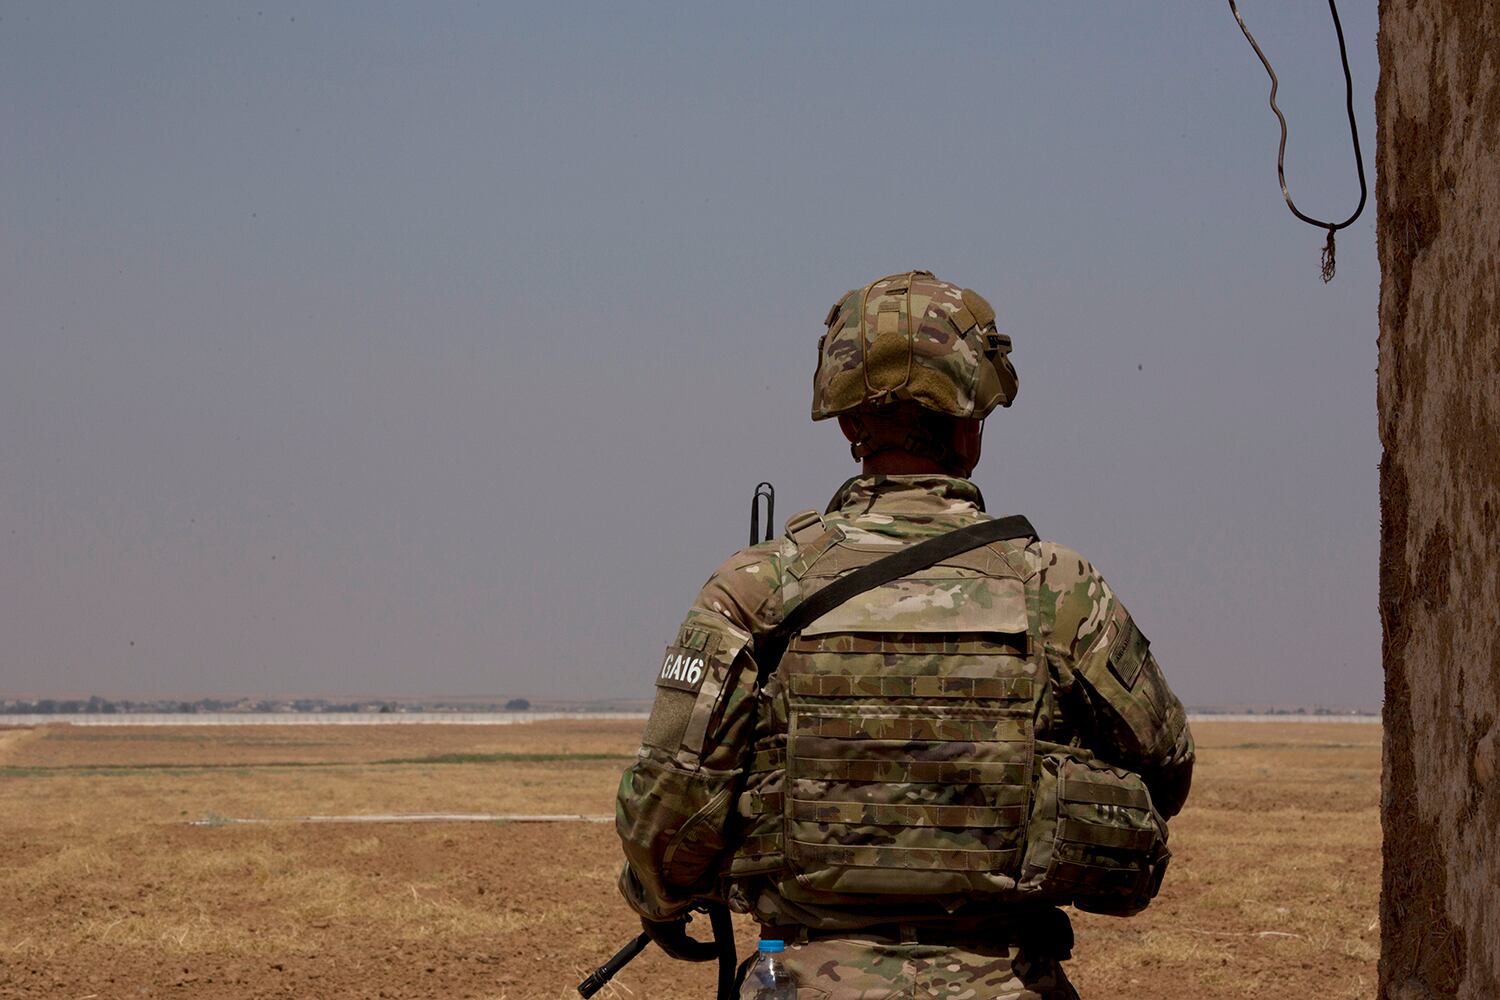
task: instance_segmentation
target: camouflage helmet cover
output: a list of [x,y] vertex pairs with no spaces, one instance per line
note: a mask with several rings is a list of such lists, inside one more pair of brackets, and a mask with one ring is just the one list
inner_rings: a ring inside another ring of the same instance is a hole
[[827,330],[819,342],[819,363],[814,376],[813,420],[819,420],[860,408],[907,400],[952,417],[982,419],[997,406],[1010,406],[1018,391],[1018,376],[1009,359],[1011,338],[996,331],[994,310],[979,293],[944,282],[927,270],[917,270],[885,277],[843,295],[824,319]]

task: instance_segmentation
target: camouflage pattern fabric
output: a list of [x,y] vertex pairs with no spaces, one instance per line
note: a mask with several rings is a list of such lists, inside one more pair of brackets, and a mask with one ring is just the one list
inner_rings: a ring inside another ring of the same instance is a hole
[[886,277],[845,294],[829,312],[819,344],[819,365],[814,377],[813,420],[823,419],[867,405],[879,406],[905,400],[953,417],[982,419],[997,406],[1010,406],[1018,393],[1018,376],[1009,358],[1011,339],[996,330],[994,308],[978,293],[935,278],[931,272],[918,270]]
[[[803,944],[789,943],[782,957],[798,983],[798,1000],[1042,1000],[1079,1000],[1058,961],[1029,954],[1015,945],[988,945],[977,942],[951,946],[856,938],[817,938]],[[744,1000],[754,1000],[748,991],[741,994]]]
[[[701,897],[729,898],[731,905],[767,924],[838,930],[909,921],[983,921],[1004,907],[982,898],[945,906],[917,895],[862,900],[789,898],[769,869],[740,863],[728,887],[722,878],[732,856],[742,860],[758,835],[749,819],[769,811],[781,789],[749,782],[746,776],[773,774],[777,746],[766,730],[788,722],[757,708],[755,645],[798,600],[817,560],[838,560],[853,545],[875,552],[889,551],[986,517],[978,489],[968,480],[939,476],[872,476],[853,479],[838,492],[825,517],[794,517],[789,537],[741,550],[708,580],[658,670],[658,694],[637,761],[623,774],[617,806],[617,827],[627,860],[619,885],[630,904],[653,920],[676,916]],[[1081,556],[1056,543],[1042,542],[1008,555],[1036,579],[1036,630],[1048,678],[1033,708],[1032,730],[1037,742],[1083,745],[1105,764],[1139,774],[1158,813],[1167,818],[1180,810],[1189,786],[1195,751],[1182,706],[1169,689],[1144,637],[1105,580]],[[940,624],[946,608],[930,602],[919,616]],[[904,614],[899,587],[889,595],[891,615]]]
[[1149,792],[1138,774],[1091,760],[1089,754],[1070,747],[1053,750],[1040,759],[1027,836],[1026,857],[1019,888],[1095,912],[1127,916],[1144,908],[1157,893],[1170,855],[1166,848],[1166,825],[1151,803]]
[[[1037,696],[1042,689],[1040,646],[1028,643],[1031,581],[1022,541],[981,547],[857,596],[805,627],[789,647],[766,691],[774,706],[757,735],[757,750],[785,749],[785,763],[752,761],[748,781],[755,781],[762,766],[782,773],[783,794],[765,817],[748,804],[756,850],[782,842],[783,865],[766,871],[778,896],[807,903],[870,902],[872,897],[917,897],[950,905],[984,895],[1017,897],[1016,880],[1027,822]],[[794,535],[803,564],[788,569],[807,593],[817,592],[845,573],[883,557],[885,548],[838,540],[827,546],[820,533],[845,534],[819,521]],[[740,848],[732,866],[742,873],[769,860]]]

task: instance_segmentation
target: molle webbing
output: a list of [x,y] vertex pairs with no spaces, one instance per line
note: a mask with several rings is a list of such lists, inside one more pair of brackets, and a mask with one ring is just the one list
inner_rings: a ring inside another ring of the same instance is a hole
[[767,714],[736,808],[744,832],[730,866],[731,879],[767,878],[766,890],[790,906],[843,907],[962,904],[981,898],[1003,906],[1066,902],[1096,912],[1127,914],[1141,909],[1155,894],[1167,864],[1166,831],[1140,775],[1093,758],[1086,750],[1037,740],[1037,722],[1051,713],[1040,574],[1015,546],[963,555],[990,542],[1036,538],[1029,523],[1019,516],[982,522],[881,555],[813,516],[787,530],[798,551],[786,574],[798,584],[786,617],[755,649]]
[[[778,670],[787,700],[788,722],[785,780],[779,799],[786,825],[785,853],[801,897],[948,895],[1005,890],[1019,871],[1029,810],[1034,733],[1036,649],[1011,641],[988,642],[986,651],[951,654],[952,637],[944,634],[889,636],[867,631],[856,644],[846,634],[803,635],[790,646]],[[940,593],[941,581],[909,581],[927,593]]]
[[755,846],[741,853],[741,871],[777,871],[777,891],[787,900],[825,904],[905,896],[956,898],[1014,893],[1023,857],[1031,800],[1036,705],[1045,688],[1042,644],[1034,638],[1037,581],[1012,559],[953,561],[958,555],[997,541],[1035,538],[1029,522],[1019,517],[980,522],[884,555],[834,541],[839,553],[808,561],[801,581],[810,591],[759,649],[763,683],[774,669],[777,711],[784,718],[786,746],[757,754],[741,804]]
[[[1015,867],[1021,856],[1020,847],[1002,850],[897,848],[867,845],[849,846],[811,845],[793,841],[793,852],[804,862],[821,862],[827,865],[890,871],[939,871],[982,873],[1005,871]],[[911,895],[942,895],[946,893],[931,891],[936,884],[925,880],[912,880]],[[879,895],[895,895],[889,884],[876,882],[880,887]]]
[[1041,877],[1049,893],[1088,909],[1101,902],[1106,907],[1132,911],[1144,906],[1155,893],[1166,863],[1165,834],[1143,781],[1131,772],[1054,756],[1043,768],[1056,771],[1055,782],[1043,778],[1038,810],[1056,822],[1052,841],[1035,845],[1035,858],[1027,858],[1024,877],[1029,882]]
[[1026,679],[991,677],[894,676],[876,674],[865,676],[833,675],[796,675],[790,678],[789,693],[800,696],[853,697],[864,695],[900,697],[972,699],[977,698],[1025,698],[1030,696],[1029,685]]
[[798,737],[821,737],[838,740],[860,739],[869,741],[988,742],[1004,739],[1008,735],[1004,720],[996,718],[972,719],[958,719],[923,717],[875,717],[841,714],[824,715],[807,712],[800,716],[797,732]]
[[757,685],[761,688],[775,670],[790,638],[828,612],[861,593],[935,565],[945,559],[996,541],[1020,538],[1035,540],[1037,535],[1029,520],[1020,514],[985,521],[948,532],[909,546],[838,578],[797,605],[761,642],[757,651],[758,670]]

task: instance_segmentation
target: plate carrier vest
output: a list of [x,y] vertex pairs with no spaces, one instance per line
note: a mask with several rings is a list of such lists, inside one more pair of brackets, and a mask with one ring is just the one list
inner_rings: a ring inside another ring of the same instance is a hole
[[[1118,914],[1137,912],[1155,895],[1167,863],[1166,828],[1138,774],[1103,764],[1082,748],[1037,742],[1036,721],[1052,704],[1040,623],[1040,574],[1026,549],[1036,538],[1022,518],[1027,535],[978,545],[854,594],[788,636],[780,661],[764,663],[756,747],[737,806],[741,837],[729,868],[730,879],[766,876],[787,900],[856,907],[903,897],[954,903],[984,897],[1000,902],[1047,902]],[[839,527],[810,512],[794,517],[786,529],[798,552],[786,570],[787,614],[833,581],[890,556],[892,548],[851,544]],[[768,660],[778,652],[774,643],[756,650]]]

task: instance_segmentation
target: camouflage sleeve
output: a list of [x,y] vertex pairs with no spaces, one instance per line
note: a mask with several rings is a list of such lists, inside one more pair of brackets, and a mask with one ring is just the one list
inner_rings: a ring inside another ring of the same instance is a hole
[[1145,779],[1159,812],[1169,817],[1180,811],[1188,794],[1196,751],[1183,706],[1168,685],[1144,635],[1103,578],[1085,559],[1065,547],[1043,544],[1042,593],[1044,621],[1050,623],[1049,658],[1064,687],[1075,688],[1089,708],[1089,718],[1077,721],[1084,746],[1106,761],[1136,770]]
[[754,636],[768,630],[767,610],[776,595],[779,567],[776,542],[738,552],[711,576],[667,650],[656,674],[657,695],[636,760],[623,774],[618,792],[616,824],[626,858],[619,885],[626,899],[642,915],[655,920],[670,919],[690,907],[695,900],[715,895],[718,863],[728,847],[728,830],[753,732],[756,667],[753,657]]

